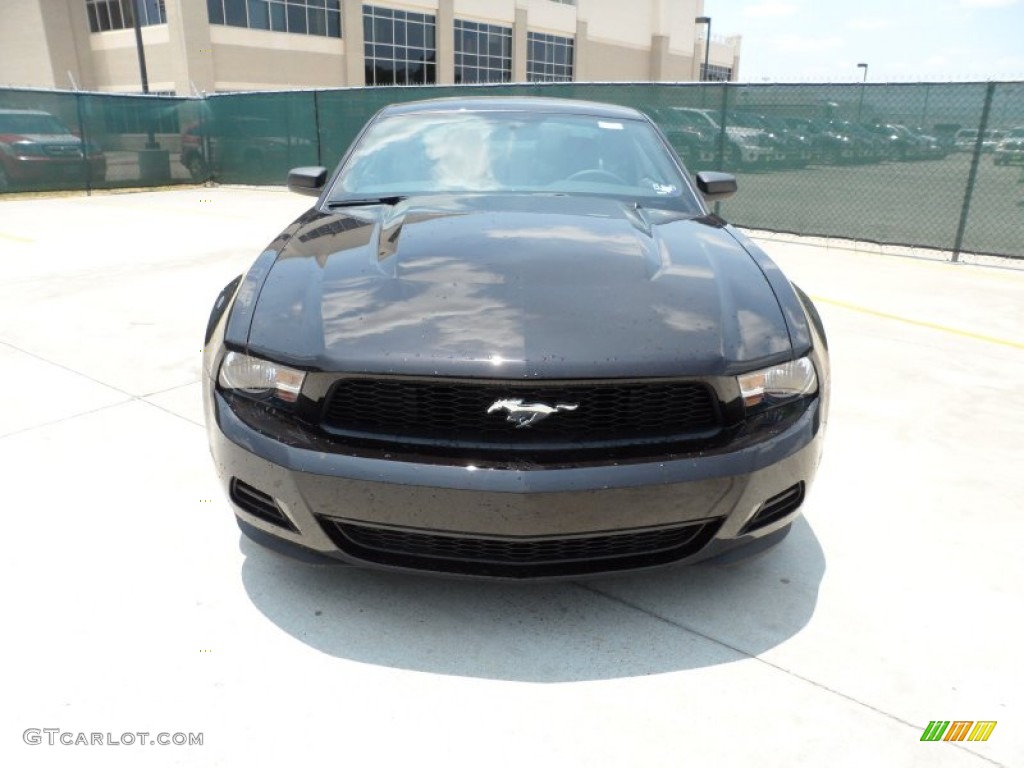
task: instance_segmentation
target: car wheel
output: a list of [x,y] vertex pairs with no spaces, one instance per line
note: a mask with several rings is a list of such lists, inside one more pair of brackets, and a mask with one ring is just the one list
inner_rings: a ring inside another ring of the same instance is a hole
[[195,181],[206,181],[209,177],[209,169],[207,163],[200,155],[196,154],[189,157],[186,165],[191,177]]

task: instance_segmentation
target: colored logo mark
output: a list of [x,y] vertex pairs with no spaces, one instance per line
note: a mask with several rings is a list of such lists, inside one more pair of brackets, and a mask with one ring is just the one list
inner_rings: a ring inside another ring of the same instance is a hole
[[987,741],[998,721],[930,721],[919,740],[924,741]]

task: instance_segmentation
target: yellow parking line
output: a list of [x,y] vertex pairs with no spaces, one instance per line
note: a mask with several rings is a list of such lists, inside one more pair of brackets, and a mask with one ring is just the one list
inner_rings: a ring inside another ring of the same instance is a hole
[[817,296],[813,296],[814,301],[874,316],[940,331],[960,336],[1019,349],[1024,349],[1024,342],[977,333],[926,321],[912,319],[876,310],[850,303]]
[[30,243],[34,242],[34,239],[2,232],[0,232],[0,238],[15,241],[15,242]]

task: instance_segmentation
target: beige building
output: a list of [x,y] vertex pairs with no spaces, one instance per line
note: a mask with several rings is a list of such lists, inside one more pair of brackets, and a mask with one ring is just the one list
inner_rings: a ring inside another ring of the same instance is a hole
[[[4,0],[4,23],[0,27],[0,86],[24,86],[118,92],[140,92],[140,76],[132,14],[138,8],[151,91],[186,95],[204,92],[390,84],[552,81],[692,81],[702,79],[706,25],[695,20],[704,15],[704,0],[337,0]],[[711,39],[709,79],[736,80],[739,67],[740,37]]]

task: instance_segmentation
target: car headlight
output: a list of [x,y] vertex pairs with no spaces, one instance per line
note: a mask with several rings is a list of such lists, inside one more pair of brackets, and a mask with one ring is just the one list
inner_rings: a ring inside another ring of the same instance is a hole
[[304,380],[305,373],[282,365],[240,353],[231,351],[223,359],[217,381],[223,389],[238,390],[250,395],[263,396],[271,395],[284,402],[292,403],[296,401]]
[[814,365],[808,357],[803,358],[738,376],[737,378],[745,406],[749,408],[760,406],[765,407],[782,404],[817,391],[818,385]]
[[35,142],[27,141],[18,141],[11,144],[14,155],[22,157],[33,156],[42,156],[46,154],[42,145]]

